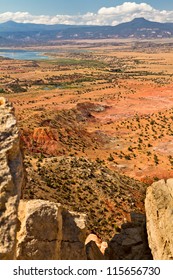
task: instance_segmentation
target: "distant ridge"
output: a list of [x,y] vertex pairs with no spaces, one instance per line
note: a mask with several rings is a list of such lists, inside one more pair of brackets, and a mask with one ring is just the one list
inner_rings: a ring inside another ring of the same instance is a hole
[[0,24],[0,33],[3,32],[21,32],[38,31],[57,30],[67,28],[70,26],[68,25],[62,24],[48,25],[44,24],[26,23],[19,23],[11,20]]
[[12,21],[8,21],[0,24],[0,45],[17,44],[26,43],[42,43],[54,40],[79,39],[95,39],[118,38],[142,38],[146,39],[157,38],[168,38],[173,37],[173,23],[162,23],[150,21],[143,18],[136,18],[131,21],[119,24],[115,26],[93,26],[71,25],[59,24],[51,25],[28,23],[19,23]]

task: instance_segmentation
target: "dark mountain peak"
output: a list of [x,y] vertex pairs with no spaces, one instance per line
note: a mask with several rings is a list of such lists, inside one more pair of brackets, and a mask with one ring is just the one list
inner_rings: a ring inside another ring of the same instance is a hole
[[[155,24],[155,22],[144,19],[146,18],[141,17],[140,18],[136,18],[132,20],[133,21],[126,23],[137,27],[142,26],[149,26],[153,24]],[[158,22],[157,24],[159,24]]]
[[148,20],[143,17],[138,17],[140,18],[136,18],[129,22],[124,23],[124,25],[129,27],[130,28],[137,28],[135,29],[142,28],[159,28],[163,25],[165,24],[162,23],[151,21]]
[[147,20],[143,17],[138,17],[140,18],[135,18],[130,22],[141,23],[145,23],[150,21]]

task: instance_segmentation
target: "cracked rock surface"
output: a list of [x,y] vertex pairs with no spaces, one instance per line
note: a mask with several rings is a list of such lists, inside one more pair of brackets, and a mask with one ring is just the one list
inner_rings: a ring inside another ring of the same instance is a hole
[[17,235],[17,259],[34,260],[47,260],[56,260],[61,259],[66,260],[70,260],[86,259],[85,246],[84,241],[86,237],[85,215],[77,213],[67,211],[62,208],[60,204],[42,200],[37,200],[25,201],[21,200],[19,206],[19,213],[18,217],[21,224],[20,230]]

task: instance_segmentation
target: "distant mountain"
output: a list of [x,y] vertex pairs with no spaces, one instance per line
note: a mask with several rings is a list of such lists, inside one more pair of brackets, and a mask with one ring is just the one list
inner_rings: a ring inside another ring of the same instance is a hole
[[27,23],[19,23],[12,21],[6,21],[8,22],[1,23],[0,26],[0,33],[3,32],[28,32],[39,31],[58,30],[62,30],[69,27],[70,26],[62,24],[48,25],[43,24]]
[[119,37],[125,37],[148,38],[167,37],[172,37],[173,35],[173,23],[162,23],[149,21],[144,18],[136,18],[130,22],[120,24],[116,26],[115,27],[114,31],[116,32]]
[[144,18],[137,18],[132,21],[120,24],[116,26],[92,26],[70,25],[59,24],[51,25],[38,24],[28,23],[18,23],[13,21],[9,21],[0,24],[0,45],[21,44],[44,43],[48,43],[48,41],[72,39],[89,39],[112,38],[166,38],[173,37],[173,23],[162,23],[149,21]]

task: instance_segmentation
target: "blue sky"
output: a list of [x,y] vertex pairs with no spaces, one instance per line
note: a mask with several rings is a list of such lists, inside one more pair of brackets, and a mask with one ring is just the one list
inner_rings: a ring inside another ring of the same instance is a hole
[[154,8],[158,9],[173,10],[173,0],[142,0],[144,1],[136,0],[132,1],[114,0],[28,0],[30,1],[24,0],[0,0],[0,13],[9,11],[12,12],[22,11],[26,11],[32,14],[47,14],[51,15],[60,14],[74,14],[90,12],[95,12],[102,7],[111,7],[115,6],[120,5],[125,2],[145,3],[149,4]]
[[145,17],[146,19],[163,22],[173,22],[173,0],[132,0],[134,1],[126,0],[127,1],[121,0],[0,0],[0,23],[9,20],[13,20],[19,22],[30,22],[50,24],[58,23],[73,24],[83,24],[114,25],[125,21],[129,21],[136,17]]

